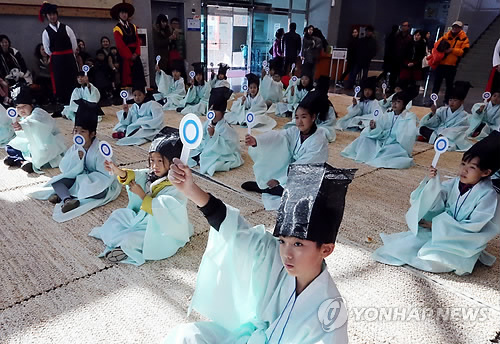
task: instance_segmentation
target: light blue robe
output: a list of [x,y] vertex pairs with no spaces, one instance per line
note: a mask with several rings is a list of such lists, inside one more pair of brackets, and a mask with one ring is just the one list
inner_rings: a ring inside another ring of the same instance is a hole
[[467,150],[472,146],[471,142],[467,140],[466,135],[469,128],[469,121],[468,117],[469,115],[462,106],[453,113],[449,107],[450,106],[444,106],[437,109],[436,114],[431,117],[432,112],[428,114],[421,119],[420,123],[420,127],[425,126],[434,131],[430,138],[429,143],[433,145],[438,136],[445,136],[449,141],[449,151],[463,151]]
[[34,171],[41,174],[41,168],[47,164],[53,168],[58,167],[66,149],[63,136],[57,127],[56,122],[46,111],[40,108],[34,108],[30,115],[19,120],[23,130],[16,131],[16,135],[8,144],[14,148],[21,151],[25,159],[32,162]]
[[254,116],[254,120],[252,123],[251,128],[256,129],[262,132],[272,130],[277,124],[275,120],[266,114],[267,106],[259,91],[255,97],[252,97],[248,94],[244,103],[239,99],[233,102],[230,111],[224,115],[225,120],[230,124],[239,124],[243,126],[247,126],[246,117],[248,113],[252,113]]
[[210,318],[213,322],[199,322],[179,326],[170,332],[165,340],[165,344],[195,343],[214,343],[221,344],[238,343],[261,344],[311,344],[315,343],[344,344],[348,343],[347,322],[330,332],[324,331],[318,317],[318,310],[323,302],[329,299],[337,299],[341,296],[324,263],[321,272],[297,297],[295,293],[296,283],[294,277],[288,274],[284,268],[279,253],[279,241],[261,225],[252,228],[239,214],[239,210],[227,206],[227,214],[218,231],[211,229],[206,249],[198,272],[197,283],[190,307],[206,317]]
[[12,126],[13,123],[11,119],[7,114],[6,110],[2,104],[0,104],[0,148],[2,148],[7,144],[14,138],[15,134],[15,132]]
[[[159,260],[167,258],[173,255],[188,242],[190,237],[193,233],[193,228],[189,221],[187,211],[187,198],[173,186],[165,186],[152,200],[152,215],[141,209],[142,199],[131,191],[127,185],[129,201],[127,208],[115,210],[101,227],[94,228],[89,235],[103,241],[106,246],[100,257],[119,246],[128,257],[121,262],[137,265],[144,264],[146,260]],[[161,178],[147,186],[148,169],[143,170],[135,170],[135,182],[142,187],[144,191],[151,195],[154,186],[164,181],[166,177]]]
[[267,113],[272,113],[276,112],[276,104],[282,101],[283,97],[283,85],[281,81],[278,82],[274,81],[272,77],[266,74],[262,79],[260,85],[260,92],[265,102],[271,102],[272,104],[267,111]]
[[[406,215],[406,221],[410,231],[388,235],[380,234],[384,244],[372,254],[374,259],[385,264],[396,265],[408,264],[422,270],[433,272],[454,272],[458,275],[470,274],[478,260],[490,267],[497,258],[485,251],[488,242],[500,233],[500,212],[498,206],[498,197],[492,186],[491,179],[487,178],[481,181],[470,190],[460,197],[459,188],[459,176],[441,183],[439,175],[429,180],[427,176],[411,195],[411,206]],[[418,223],[422,219],[432,222],[432,230],[420,227]]]
[[154,94],[154,98],[158,101],[162,99],[166,99],[167,101],[162,108],[165,110],[175,110],[179,107],[183,107],[183,100],[186,95],[184,80],[181,76],[178,80],[174,80],[172,76],[167,74],[160,70],[160,71],[156,73],[155,79],[156,85],[157,83],[159,93]]
[[192,158],[193,156],[200,155],[200,173],[207,174],[211,176],[217,171],[226,171],[241,166],[244,162],[241,156],[239,140],[239,134],[222,118],[215,126],[214,134],[211,138],[208,133],[208,120],[203,123],[203,138],[199,147],[195,150],[191,150],[188,165],[192,167],[196,166],[196,162]]
[[[121,186],[113,175],[106,171],[104,165],[105,160],[99,150],[99,141],[96,137],[86,152],[81,146],[73,145],[66,153],[60,164],[61,174],[54,177],[48,181],[42,189],[31,193],[29,196],[38,199],[45,200],[55,193],[52,184],[64,178],[76,179],[74,184],[69,190],[71,195],[80,201],[80,206],[66,213],[62,213],[61,208],[61,203],[55,205],[53,213],[53,219],[58,222],[64,222],[82,215],[95,208],[106,204],[116,199],[119,195],[121,191]],[[105,197],[100,199],[91,198],[91,197],[107,190]],[[79,151],[83,152],[84,156],[81,160],[79,156]]]
[[[124,118],[124,110],[117,111],[118,122],[113,129],[113,131],[125,132],[125,137],[117,141],[117,145],[139,145],[148,141],[152,141],[157,134],[159,133],[163,126],[164,116],[163,110],[160,104],[153,100],[139,105],[135,103],[131,106],[129,108],[126,118]],[[138,131],[131,135],[131,133],[136,130]]]
[[188,91],[186,96],[183,100],[180,107],[184,107],[184,109],[180,112],[185,115],[191,113],[201,116],[205,115],[208,111],[208,106],[210,95],[211,89],[211,85],[208,81],[202,86],[192,86]]
[[392,100],[394,96],[397,93],[393,93],[391,96],[387,97],[387,98],[384,103],[384,99],[382,99],[378,101],[381,108],[385,111],[387,111],[391,109],[392,105]]
[[369,122],[373,119],[374,121],[378,119],[373,115],[375,110],[379,110],[381,115],[384,111],[380,106],[377,100],[366,100],[364,101],[358,101],[357,106],[350,105],[348,108],[348,113],[344,116],[338,119],[336,125],[336,130],[363,130],[367,126],[369,126]]
[[72,93],[69,105],[65,106],[61,114],[74,122],[75,120],[76,111],[78,110],[78,104],[75,103],[75,99],[76,100],[82,99],[94,103],[98,103],[100,99],[100,94],[98,89],[93,85],[89,82],[89,87],[76,87]]
[[[285,187],[287,180],[288,166],[293,163],[299,164],[320,163],[325,163],[328,159],[328,146],[327,131],[322,128],[317,128],[316,132],[301,143],[300,136],[300,131],[296,126],[283,130],[267,132],[257,136],[256,135],[257,147],[249,147],[248,152],[254,162],[253,169],[256,181],[260,189],[264,189],[268,188],[267,182],[273,179],[278,180],[281,186]],[[262,198],[263,203],[266,210],[277,210],[281,197],[263,193]]]
[[479,108],[485,103],[476,103],[472,108],[472,113],[469,119],[470,126],[467,132],[467,136],[470,136],[483,122],[485,125],[477,137],[479,139],[483,138],[487,136],[494,130],[500,130],[500,105],[493,105],[490,100],[485,108],[483,112],[479,113]]
[[[300,79],[296,79],[298,80],[294,83],[291,79],[287,89],[284,94],[284,98],[287,102],[281,102],[276,105],[276,111],[275,115],[281,117],[285,117],[285,113],[289,111],[292,112],[292,118],[294,118],[296,110],[299,104],[305,97],[309,92],[307,89],[303,88],[300,90],[296,87],[300,83]],[[293,86],[294,91],[293,96],[291,91]]]
[[376,128],[372,130],[369,126],[362,131],[359,137],[346,147],[341,153],[342,156],[376,167],[404,169],[411,167],[413,163],[412,153],[414,144],[416,140],[417,128],[417,118],[414,113],[404,110],[398,117],[392,111],[383,113],[376,123]]
[[[331,106],[330,105],[329,110],[327,117],[325,121],[321,121],[318,117],[316,120],[316,125],[326,130],[327,136],[327,138],[330,143],[335,141],[336,139],[336,133],[335,128],[337,120],[336,113],[333,107]],[[283,128],[285,129],[296,125],[295,118],[293,117],[291,121],[285,124]]]

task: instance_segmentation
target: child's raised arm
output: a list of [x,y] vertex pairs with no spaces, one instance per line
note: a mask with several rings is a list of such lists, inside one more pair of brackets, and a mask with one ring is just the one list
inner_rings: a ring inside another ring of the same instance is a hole
[[204,191],[197,185],[195,183],[193,179],[192,173],[189,167],[184,165],[179,158],[174,158],[168,174],[168,178],[173,185],[188,198],[196,204],[200,208],[206,206],[210,198],[210,195]]
[[109,172],[111,172],[116,175],[123,179],[127,177],[127,172],[119,168],[111,161],[106,160],[104,163],[105,167],[105,169]]

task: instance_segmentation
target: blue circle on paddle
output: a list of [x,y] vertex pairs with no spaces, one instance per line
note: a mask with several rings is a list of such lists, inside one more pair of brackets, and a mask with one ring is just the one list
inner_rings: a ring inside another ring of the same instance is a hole
[[298,78],[296,77],[298,76],[293,76],[292,78],[292,82],[296,82]]
[[254,117],[253,113],[248,113],[246,117],[247,124],[248,123],[252,123],[254,121],[255,115]]
[[377,117],[379,115],[379,111],[377,108],[374,112],[374,116]]
[[[194,144],[197,140],[199,136],[199,129],[195,121],[190,119],[188,120],[187,120],[183,128],[183,136],[185,140],[188,144]],[[193,138],[189,138],[187,135],[187,129],[190,125],[194,126],[196,130]]]
[[489,92],[484,92],[482,97],[483,97],[484,100],[486,100],[490,98],[491,97],[491,93]]
[[212,120],[215,116],[215,112],[213,111],[209,111],[207,114],[207,118],[210,120]]
[[78,134],[74,136],[74,143],[81,146],[85,144],[85,140],[83,136]]
[[248,87],[247,85],[243,85],[242,88],[243,91],[247,91]]
[[82,67],[82,71],[86,73],[90,70],[90,67],[87,65],[83,65]]
[[435,147],[436,151],[441,153],[446,151],[448,147],[448,141],[446,138],[442,137],[440,138],[438,138],[435,143]]
[[17,112],[15,108],[9,108],[7,111],[8,116],[12,118],[18,117],[17,116]]
[[433,101],[437,101],[438,99],[438,95],[434,93],[430,95],[431,100]]
[[120,94],[121,98],[126,99],[128,96],[128,92],[125,90],[121,91]]
[[156,60],[158,63],[161,59],[161,56],[159,55],[156,56]]
[[192,78],[194,78],[196,74],[194,73],[196,72],[193,71],[189,72],[189,76]]
[[355,91],[355,93],[359,93],[361,89],[360,86],[356,86]]
[[106,157],[107,157],[111,156],[112,152],[112,150],[110,146],[106,143],[101,143],[100,148],[102,154]]

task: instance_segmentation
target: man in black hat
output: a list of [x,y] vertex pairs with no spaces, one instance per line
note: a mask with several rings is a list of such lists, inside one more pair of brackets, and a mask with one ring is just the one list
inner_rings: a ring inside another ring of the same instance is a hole
[[71,96],[72,90],[76,87],[77,65],[75,54],[78,47],[76,37],[72,29],[68,26],[59,22],[57,5],[45,3],[41,6],[39,18],[42,22],[46,17],[49,23],[42,34],[42,41],[45,52],[50,56],[51,70],[52,88],[58,102],[64,104],[68,104]]
[[449,92],[449,97],[448,106],[442,106],[438,110],[434,104],[431,107],[431,112],[421,119],[419,131],[420,135],[419,140],[433,144],[439,136],[445,136],[449,141],[449,150],[454,150],[463,151],[470,148],[472,144],[466,137],[469,126],[469,115],[464,109],[463,104],[466,97],[471,86],[470,82],[460,81],[456,81],[453,88]]
[[[175,159],[169,173],[169,180],[199,207],[212,227],[197,278],[197,284],[191,307],[213,321],[183,325],[175,329],[167,338],[167,342],[184,339],[186,343],[193,338],[215,343],[225,340],[238,343],[245,336],[245,342],[272,342],[310,344],[315,343],[347,343],[347,312],[342,299],[328,271],[325,259],[333,252],[337,235],[343,215],[347,188],[353,177],[355,170],[339,170],[325,164],[297,165],[290,167],[287,186],[282,197],[273,234],[267,232],[263,225],[252,227],[241,217],[239,210],[226,205],[220,200],[200,189],[194,182],[190,169]],[[328,319],[318,319],[318,312],[329,315]],[[325,320],[331,325],[327,330],[324,325]]]
[[130,22],[130,17],[132,17],[136,9],[129,3],[122,2],[116,5],[110,10],[110,14],[113,19],[118,20],[118,22],[114,28],[113,33],[119,54],[122,58],[122,86],[140,85],[141,87],[146,86],[146,84],[142,62],[140,56],[140,51],[141,41],[138,34],[136,26]]

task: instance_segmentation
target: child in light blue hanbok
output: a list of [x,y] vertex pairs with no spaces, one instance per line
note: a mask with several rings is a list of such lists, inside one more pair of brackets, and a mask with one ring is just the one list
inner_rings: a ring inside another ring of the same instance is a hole
[[467,136],[477,137],[479,139],[483,138],[495,130],[500,130],[500,90],[493,90],[490,100],[487,104],[483,103],[476,103],[472,108],[471,115],[469,120],[470,126],[467,132]]
[[151,140],[159,133],[163,126],[164,116],[163,110],[160,104],[153,100],[147,98],[143,88],[133,88],[133,95],[135,103],[133,105],[123,104],[123,110],[117,111],[118,122],[113,129],[112,137],[120,140],[116,141],[118,145],[139,145]]
[[6,144],[14,138],[15,134],[12,124],[13,123],[11,119],[7,114],[6,110],[2,104],[0,104],[0,148],[4,148]]
[[242,184],[243,189],[263,194],[263,202],[267,210],[275,209],[283,192],[283,188],[286,184],[288,167],[293,164],[325,163],[328,159],[328,146],[327,131],[315,124],[316,118],[328,105],[328,98],[324,99],[324,95],[317,91],[311,91],[300,104],[296,112],[296,126],[284,130],[267,132],[257,136],[246,135],[245,143],[249,148],[249,154],[254,162],[253,170],[257,181],[249,181]]
[[219,63],[219,67],[217,73],[218,74],[215,74],[212,69],[212,71],[210,83],[211,84],[211,88],[225,87],[229,89],[231,89],[230,83],[227,80],[227,72],[230,68],[227,64],[221,63]]
[[336,129],[341,130],[353,130],[357,131],[362,130],[367,126],[368,126],[371,120],[375,119],[374,114],[375,110],[379,110],[379,113],[384,112],[375,98],[376,86],[376,77],[370,77],[362,81],[361,88],[362,95],[359,102],[356,98],[353,97],[353,104],[348,107],[348,113],[344,116],[338,119],[336,125]]
[[218,171],[226,171],[241,166],[243,162],[240,151],[239,136],[235,129],[230,126],[224,118],[224,114],[227,107],[227,100],[231,96],[232,91],[225,87],[212,88],[210,99],[210,109],[214,111],[215,116],[212,120],[208,120],[203,123],[203,137],[202,141],[198,147],[190,152],[189,166],[194,168],[199,162],[200,168],[200,172],[211,176]]
[[4,160],[5,164],[12,167],[20,167],[28,173],[36,172],[42,173],[41,169],[44,167],[58,167],[66,149],[63,136],[57,127],[56,122],[45,110],[33,107],[33,99],[29,87],[22,87],[15,100],[17,112],[21,120],[14,122],[12,125],[16,135],[6,146],[6,150],[8,155]]
[[78,106],[75,101],[81,99],[94,103],[99,103],[100,98],[100,94],[98,89],[94,85],[90,83],[87,76],[83,72],[79,72],[77,77],[78,87],[76,87],[72,93],[69,105],[65,106],[62,112],[62,116],[73,121],[74,122],[76,113]]
[[407,264],[422,270],[439,273],[444,272],[453,272],[458,275],[470,274],[478,261],[490,267],[497,259],[486,251],[488,242],[500,234],[500,213],[498,205],[499,199],[493,187],[490,175],[500,167],[500,145],[498,137],[492,139],[488,137],[477,143],[464,154],[459,170],[458,177],[442,182],[435,168],[430,167],[430,176],[425,178],[411,196],[411,206],[406,215],[406,221],[410,231],[388,235],[381,234],[384,245],[373,253],[373,259],[383,263],[393,265],[402,265]]
[[183,61],[179,60],[172,63],[172,76],[168,75],[157,66],[156,67],[156,74],[155,81],[157,85],[159,93],[153,95],[155,100],[162,104],[164,110],[175,110],[182,106],[184,97],[186,96],[186,92],[184,80],[181,75],[182,71],[184,70]]
[[372,120],[369,126],[362,131],[359,137],[346,147],[341,153],[342,156],[376,167],[404,169],[411,167],[413,163],[412,153],[417,133],[417,118],[415,114],[405,109],[407,105],[411,100],[411,96],[405,92],[399,92],[392,96],[392,111],[379,114],[380,118],[376,121]]
[[274,119],[266,115],[267,106],[259,91],[259,77],[252,73],[248,73],[246,77],[248,81],[248,91],[241,98],[234,101],[229,112],[225,114],[224,119],[230,124],[238,124],[242,126],[247,126],[247,113],[253,113],[253,122],[251,123],[251,127],[262,132],[272,130],[277,124]]
[[399,93],[399,92],[403,91],[403,86],[401,82],[397,82],[395,85],[394,89],[394,93],[390,96],[388,98],[384,92],[383,97],[383,99],[379,100],[379,104],[381,108],[385,111],[389,111],[392,107],[392,100],[395,94]]
[[167,177],[173,158],[181,155],[182,146],[178,134],[169,136],[160,136],[152,142],[149,152],[149,169],[131,170],[121,169],[111,162],[106,162],[106,169],[115,174],[121,184],[126,185],[129,198],[128,206],[114,211],[102,226],[94,228],[89,235],[103,241],[106,246],[101,256],[105,257],[112,262],[120,262],[138,265],[144,264],[148,260],[159,260],[167,258],[173,255],[188,242],[190,237],[193,233],[193,228],[189,221],[187,211],[187,198],[173,186]]
[[[164,344],[197,343],[319,344],[348,344],[346,305],[329,273],[324,259],[332,253],[343,214],[347,187],[353,177],[353,170],[337,170],[326,164],[314,165],[296,165],[290,169],[289,183],[284,193],[273,234],[268,232],[263,225],[251,226],[241,215],[239,211],[200,189],[195,183],[190,170],[177,159],[169,174],[169,178],[175,186],[195,203],[207,219],[211,227],[207,247],[199,267],[195,290],[190,307],[211,320],[180,325],[168,333]],[[326,315],[323,321],[318,320],[318,313]]]
[[206,73],[204,63],[193,63],[192,65],[194,68],[195,76],[193,80],[193,85],[189,88],[186,96],[177,111],[185,115],[191,113],[201,116],[205,115],[208,111],[208,106],[211,88],[211,83],[205,81],[205,77]]
[[470,85],[468,82],[456,81],[454,87],[450,92],[449,106],[440,107],[438,110],[434,104],[431,107],[431,112],[421,119],[420,124],[419,132],[421,136],[419,140],[425,141],[434,144],[435,140],[440,136],[445,136],[449,142],[449,146],[448,150],[453,151],[463,151],[470,148],[473,144],[467,138],[467,131],[469,128],[469,115],[464,109],[463,104],[468,92]]
[[85,142],[81,145],[74,144],[66,153],[60,164],[61,174],[52,178],[42,189],[31,193],[30,196],[37,199],[48,200],[55,205],[53,213],[53,219],[58,222],[64,222],[79,216],[95,208],[106,204],[114,200],[119,196],[121,189],[116,179],[109,175],[104,166],[105,159],[100,152],[99,147],[100,142],[96,135],[99,105],[82,100],[76,100],[78,107],[75,118],[74,134],[82,135]]
[[314,87],[313,82],[313,72],[309,66],[311,65],[303,65],[301,73],[302,73],[301,78],[294,82],[291,79],[287,89],[284,94],[284,102],[278,103],[276,107],[276,111],[275,115],[281,117],[290,117],[294,118],[296,110],[299,104],[305,97]]
[[281,83],[281,78],[284,74],[283,65],[281,59],[275,59],[270,61],[269,66],[269,72],[267,73],[265,69],[262,69],[262,74],[261,76],[262,80],[260,86],[260,93],[265,101],[268,108],[267,112],[272,113],[276,112],[276,104],[280,103],[283,99],[283,91],[284,87],[282,81]]
[[[324,95],[320,98],[324,103],[322,109],[324,110],[317,114],[316,123],[317,126],[326,130],[328,140],[331,144],[336,138],[335,124],[336,126],[337,116],[333,105],[328,99],[328,93],[330,82],[330,78],[327,76],[321,76],[318,80],[315,90],[320,92]],[[295,121],[294,119],[289,122],[285,124],[283,128],[286,129],[292,127],[296,125]]]

